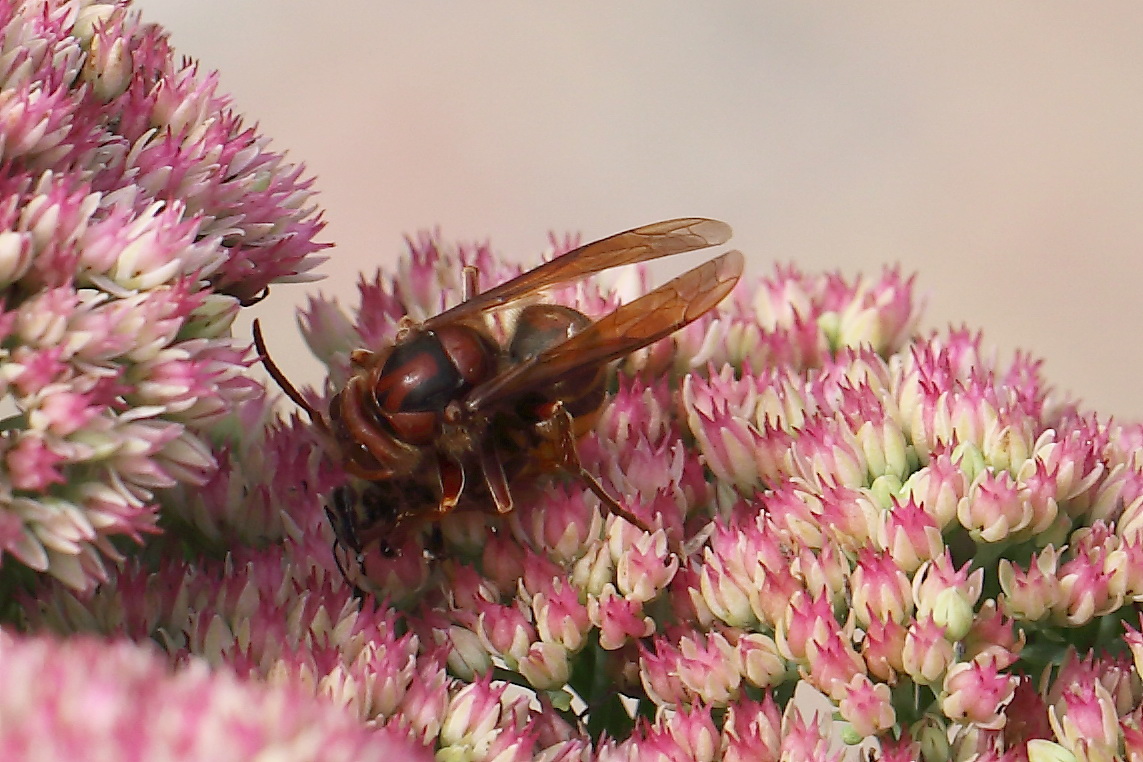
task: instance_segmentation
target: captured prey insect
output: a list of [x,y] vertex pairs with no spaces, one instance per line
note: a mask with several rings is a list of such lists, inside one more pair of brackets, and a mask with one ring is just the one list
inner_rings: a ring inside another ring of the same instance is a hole
[[[465,267],[464,301],[420,323],[405,319],[391,345],[351,353],[352,375],[330,401],[328,417],[310,405],[269,357],[258,322],[254,327],[255,344],[268,372],[290,399],[307,411],[348,473],[366,482],[360,489],[347,485],[336,490],[327,509],[337,544],[357,554],[358,563],[369,546],[390,557],[410,531],[438,521],[454,509],[464,494],[503,515],[513,509],[512,481],[556,469],[580,478],[609,510],[643,529],[650,529],[609,494],[581,464],[575,442],[592,427],[605,402],[608,364],[675,332],[711,310],[728,295],[743,273],[743,256],[732,250],[696,267],[595,321],[573,308],[547,303],[519,303],[545,290],[610,268],[722,244],[732,233],[726,223],[704,218],[681,218],[650,224],[578,247],[487,291],[478,292],[476,268]],[[487,315],[508,306],[519,308],[512,334],[501,344],[488,329]]]

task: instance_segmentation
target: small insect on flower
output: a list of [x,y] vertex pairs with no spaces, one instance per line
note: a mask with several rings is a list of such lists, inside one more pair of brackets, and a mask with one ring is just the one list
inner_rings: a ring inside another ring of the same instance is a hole
[[[673,333],[710,311],[731,291],[743,272],[743,257],[737,250],[724,253],[594,322],[582,313],[562,305],[520,302],[550,288],[611,268],[717,245],[728,240],[731,230],[725,223],[705,218],[681,218],[648,225],[581,246],[481,294],[475,267],[465,267],[463,302],[420,323],[405,318],[391,346],[352,352],[353,373],[344,387],[332,397],[327,417],[311,406],[269,357],[258,322],[254,327],[255,344],[268,372],[290,399],[304,409],[326,437],[346,471],[366,484],[338,488],[327,509],[337,542],[357,555],[359,563],[365,548],[375,545],[382,554],[391,556],[411,530],[436,522],[453,511],[464,494],[503,515],[514,508],[509,482],[556,469],[580,478],[610,511],[647,530],[644,523],[619,504],[580,463],[575,442],[592,427],[606,400],[607,364]],[[513,332],[503,344],[496,341],[486,321],[490,313],[511,306],[519,308]]]

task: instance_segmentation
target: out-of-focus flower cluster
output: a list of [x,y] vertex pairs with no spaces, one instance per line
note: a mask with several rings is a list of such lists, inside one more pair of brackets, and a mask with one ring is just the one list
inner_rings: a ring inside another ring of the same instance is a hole
[[155,531],[162,489],[206,482],[216,467],[211,428],[262,389],[247,377],[249,341],[231,339],[230,325],[241,304],[254,300],[273,282],[305,280],[318,261],[314,237],[321,227],[301,167],[288,164],[233,112],[216,89],[217,77],[176,59],[161,28],[142,22],[126,3],[79,0],[11,0],[0,4],[0,382],[0,563],[7,574],[20,565],[57,577],[76,589],[86,589],[107,578],[106,560],[120,558],[117,536],[136,540]]
[[283,762],[357,762],[431,759],[428,754],[414,757],[405,740],[384,729],[370,731],[345,713],[299,688],[272,687],[239,679],[225,670],[212,670],[200,660],[174,671],[154,648],[123,641],[111,643],[83,635],[64,641],[49,637],[19,637],[0,631],[0,754],[3,760],[115,759],[243,761],[269,758]]
[[[1141,428],[1105,422],[1071,404],[1053,404],[1036,362],[1022,355],[1003,365],[981,350],[981,337],[959,329],[918,339],[912,283],[894,271],[854,280],[781,268],[768,278],[744,283],[712,314],[623,364],[600,422],[579,444],[581,459],[609,492],[656,531],[648,533],[602,510],[597,499],[577,481],[542,477],[514,485],[518,508],[505,518],[464,510],[442,521],[440,536],[415,538],[393,559],[367,549],[361,563],[333,544],[321,497],[346,478],[324,456],[314,430],[296,419],[271,423],[233,452],[232,465],[195,497],[201,515],[280,527],[282,543],[261,549],[235,547],[225,560],[132,561],[94,594],[48,585],[23,600],[25,627],[156,639],[178,663],[197,657],[276,683],[303,685],[348,707],[362,720],[432,749],[443,760],[841,759],[846,745],[863,742],[884,760],[1143,759],[1143,686],[1136,661],[1143,659],[1143,637],[1134,628],[1143,591]],[[314,300],[303,316],[304,330],[334,379],[315,404],[344,381],[349,350],[390,342],[403,315],[429,316],[458,298],[461,264],[476,264],[486,287],[514,274],[482,247],[451,248],[427,235],[413,241],[398,274],[360,283],[361,309],[352,318],[330,301]],[[601,315],[615,304],[616,294],[588,281],[555,296]],[[793,696],[814,689],[833,711],[815,714]],[[263,402],[250,402],[244,415],[259,421]]]

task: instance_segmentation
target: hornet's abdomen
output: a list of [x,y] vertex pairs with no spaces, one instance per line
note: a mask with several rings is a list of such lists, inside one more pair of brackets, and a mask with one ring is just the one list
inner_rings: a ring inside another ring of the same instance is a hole
[[[592,324],[592,320],[582,313],[566,306],[545,303],[527,306],[521,311],[508,351],[510,361],[514,364],[522,363],[550,348],[557,346]],[[588,365],[523,399],[526,405],[537,408],[559,399],[574,418],[595,411],[603,404],[606,394],[606,374],[604,365]],[[536,417],[545,417],[541,412]]]

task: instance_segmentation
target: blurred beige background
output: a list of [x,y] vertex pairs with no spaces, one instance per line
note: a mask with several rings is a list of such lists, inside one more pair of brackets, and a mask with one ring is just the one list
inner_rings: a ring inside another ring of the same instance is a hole
[[177,51],[221,72],[223,87],[250,121],[316,174],[334,251],[322,284],[279,288],[253,312],[269,319],[268,338],[280,361],[302,382],[319,382],[319,366],[305,355],[290,314],[312,287],[354,303],[357,272],[389,265],[402,250],[402,233],[438,224],[448,239],[487,239],[508,256],[535,262],[549,231],[581,230],[587,239],[672,216],[707,215],[730,221],[755,274],[789,260],[808,270],[878,271],[883,262],[900,262],[928,297],[925,328],[966,323],[1007,359],[1017,347],[1044,358],[1047,378],[1109,416],[1143,417],[1143,396],[1136,390],[1143,362],[1135,332],[1143,320],[1143,67],[1143,4],[1121,1],[1090,6],[1058,2],[891,4],[772,3],[735,0],[684,5],[655,2],[316,2],[225,0],[136,0],[145,17],[169,28]]

